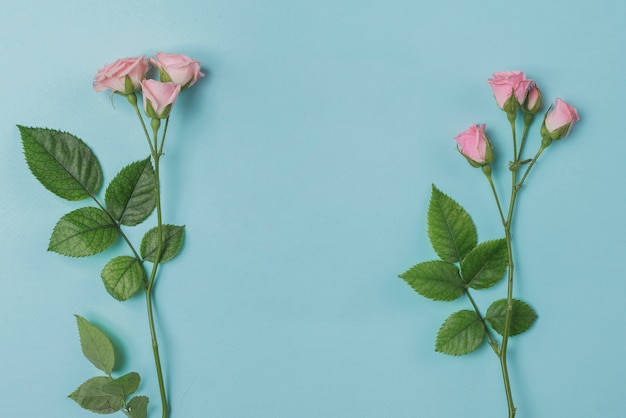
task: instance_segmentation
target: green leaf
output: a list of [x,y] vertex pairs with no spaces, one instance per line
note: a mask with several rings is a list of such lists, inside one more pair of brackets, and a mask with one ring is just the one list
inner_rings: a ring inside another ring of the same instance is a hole
[[461,275],[466,283],[471,287],[475,289],[482,289],[490,287],[494,285],[504,277],[508,266],[508,251],[505,238],[496,240],[487,241],[480,244],[470,251],[460,264],[461,268]]
[[124,405],[124,398],[118,395],[107,393],[101,389],[110,382],[112,378],[104,376],[97,376],[86,381],[82,385],[68,396],[78,403],[83,408],[99,414],[110,414],[119,411]]
[[96,326],[92,324],[84,318],[76,315],[82,351],[86,358],[97,368],[110,375],[114,367],[115,361],[115,357],[113,345],[105,333]]
[[121,224],[131,226],[136,225],[144,221],[151,213],[154,209],[156,204],[156,180],[150,158],[133,163],[122,169],[118,174],[111,182],[107,188],[105,196],[105,202],[109,211]]
[[458,269],[455,265],[445,261],[436,260],[418,264],[399,276],[403,279],[416,291],[423,296],[434,300],[443,301],[452,301],[463,295],[464,287]]
[[131,399],[128,403],[126,409],[123,409],[123,412],[130,418],[147,418],[147,408],[149,400],[147,396],[136,396]]
[[117,235],[117,230],[115,225],[109,216],[103,210],[93,207],[84,207],[71,212],[65,215],[59,220],[54,229],[49,242],[48,250],[63,255],[75,257],[81,257],[93,255],[103,251],[113,244]]
[[[182,246],[184,231],[184,226],[167,225],[163,225],[163,242],[160,263],[166,262],[176,256]],[[156,227],[148,231],[143,238],[140,247],[140,252],[143,259],[154,263],[158,247],[158,228]]]
[[113,259],[106,265],[102,271],[101,276],[107,291],[117,300],[124,301],[131,297],[142,287],[144,276],[144,272],[140,263],[136,258],[128,256],[120,256]]
[[455,356],[467,354],[475,350],[480,346],[484,339],[485,333],[485,329],[476,312],[468,310],[461,310],[449,316],[439,330],[436,339],[435,351],[450,355],[455,355]]
[[78,138],[68,133],[44,128],[30,128],[18,125],[21,135],[26,161],[31,171],[43,186],[60,197],[72,201],[82,200],[96,194],[102,184],[102,170],[96,157],[86,144]]
[[127,374],[111,381],[102,386],[102,390],[107,393],[115,395],[122,396],[124,399],[128,396],[134,393],[137,389],[139,385],[140,381],[140,377],[138,373],[134,372],[131,372]]
[[[509,335],[514,336],[522,333],[528,330],[538,317],[534,310],[526,303],[520,300],[512,299],[512,303],[511,322]],[[501,335],[504,333],[507,307],[507,299],[501,299],[494,302],[488,309],[486,313],[485,318],[493,328],[497,332]]]
[[428,210],[428,234],[432,247],[442,260],[450,262],[459,262],[477,245],[477,235],[476,228],[469,214],[455,201],[440,191],[433,184],[431,198]]

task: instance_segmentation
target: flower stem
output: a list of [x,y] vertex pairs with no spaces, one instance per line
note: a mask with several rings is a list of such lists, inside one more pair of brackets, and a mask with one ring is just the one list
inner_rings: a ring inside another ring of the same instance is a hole
[[[512,164],[511,175],[511,194],[507,217],[503,222],[508,255],[507,307],[506,311],[504,329],[502,335],[502,339],[499,357],[507,402],[509,418],[514,418],[516,411],[512,395],[507,360],[508,341],[509,339],[512,319],[513,299],[514,267],[514,263],[511,228],[513,221],[514,209],[519,189],[517,183],[517,170],[519,163],[521,153],[517,148],[515,118],[510,113],[508,118],[511,125],[513,140],[513,150],[514,160]],[[530,124],[527,121],[525,128]],[[490,184],[493,189],[493,184],[490,180]],[[523,137],[527,133],[525,129]],[[496,203],[498,201],[496,194]]]
[[135,94],[127,95],[128,101],[134,109],[140,122],[148,142],[152,158],[154,162],[155,178],[155,195],[157,214],[157,249],[150,276],[147,280],[145,288],[147,313],[152,344],[153,354],[159,387],[162,409],[162,418],[167,418],[169,413],[162,367],[160,357],[154,317],[153,300],[153,290],[162,254],[163,246],[163,234],[162,211],[160,192],[160,158],[163,154],[163,146],[169,118],[167,120],[159,148],[158,135],[160,124],[160,119],[152,119],[151,124],[153,134],[151,138],[137,103],[137,98]]
[[137,115],[142,127],[150,148],[151,154],[155,154],[156,150],[154,147],[149,133],[137,103],[137,97],[135,93],[126,96],[128,101],[134,109]]
[[154,161],[155,177],[155,186],[157,217],[157,249],[151,273],[146,291],[146,299],[149,324],[152,341],[152,345],[160,393],[162,409],[162,417],[167,418],[169,410],[168,406],[163,375],[154,320],[152,300],[154,285],[163,250],[163,234],[162,211],[160,192],[160,158],[162,154],[158,146],[158,131],[160,127],[160,119],[152,119],[153,139],[153,144],[151,144],[152,156]]

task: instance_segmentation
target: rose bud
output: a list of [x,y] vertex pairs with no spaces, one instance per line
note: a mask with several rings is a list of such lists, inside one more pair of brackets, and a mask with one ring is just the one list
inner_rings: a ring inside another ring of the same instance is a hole
[[533,84],[533,80],[527,79],[524,73],[520,71],[514,71],[508,72],[505,71],[493,73],[493,78],[487,80],[491,86],[497,103],[500,108],[508,113],[515,113],[524,102],[528,92],[529,87]]
[[170,82],[163,82],[147,79],[142,82],[142,90],[145,114],[149,117],[155,119],[161,119],[165,118],[169,115],[171,108],[174,104],[181,90],[181,86],[176,83]]
[[570,132],[574,124],[580,120],[576,109],[557,97],[555,107],[549,109],[545,116],[543,125],[541,128],[541,133],[543,137],[548,137],[553,140],[561,139],[567,136]]
[[178,84],[184,89],[194,84],[199,78],[205,76],[200,70],[200,63],[196,60],[192,59],[186,55],[178,54],[172,54],[160,52],[156,54],[156,59],[151,58],[151,62],[155,65],[159,72],[161,81],[166,82],[173,82]]
[[120,59],[111,64],[109,64],[99,70],[94,78],[93,87],[95,91],[100,92],[110,89],[114,92],[124,95],[132,94],[140,88],[141,82],[145,77],[148,70],[149,62],[142,56],[137,57]]
[[465,131],[457,135],[455,139],[458,145],[457,149],[468,161],[473,167],[481,167],[489,164],[494,160],[494,155],[492,146],[485,134],[485,124],[481,125],[473,125]]
[[537,86],[534,83],[530,88],[527,95],[526,99],[522,106],[522,112],[535,115],[540,110],[542,103],[542,96],[541,92]]

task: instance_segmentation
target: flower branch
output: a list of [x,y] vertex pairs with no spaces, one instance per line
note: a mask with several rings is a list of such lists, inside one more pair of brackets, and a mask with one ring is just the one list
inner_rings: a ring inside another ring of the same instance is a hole
[[[458,149],[472,167],[481,168],[488,181],[504,231],[504,238],[478,243],[475,224],[463,207],[433,186],[427,217],[429,239],[440,260],[419,263],[400,275],[413,289],[427,298],[444,301],[455,300],[463,294],[467,295],[474,311],[458,311],[446,319],[437,334],[435,350],[450,355],[468,354],[478,348],[486,338],[499,360],[507,405],[509,418],[514,418],[517,410],[513,399],[507,355],[510,337],[520,334],[528,330],[537,318],[535,311],[526,303],[514,297],[515,262],[512,231],[515,219],[515,208],[521,188],[540,156],[552,142],[566,137],[579,119],[576,109],[560,99],[546,112],[540,131],[542,140],[534,157],[530,159],[522,159],[532,121],[541,108],[542,95],[534,80],[527,79],[522,71],[497,72],[489,81],[498,107],[505,112],[511,128],[513,151],[509,167],[511,182],[508,208],[504,209],[494,183],[491,164],[495,159],[494,147],[487,137],[485,125],[473,125],[455,137]],[[507,275],[507,288],[505,298],[494,301],[483,316],[468,288],[478,290],[492,287]],[[523,130],[519,142],[517,135],[517,116],[523,112]],[[518,171],[524,164],[528,164],[519,182]],[[499,344],[491,329],[502,336]]]
[[[200,63],[184,55],[160,53],[149,60],[142,56],[117,60],[99,70],[94,78],[93,89],[99,92],[110,90],[112,95],[124,95],[138,118],[149,147],[150,157],[130,164],[123,168],[106,188],[104,205],[96,196],[103,183],[102,169],[92,150],[80,139],[70,134],[45,128],[28,128],[19,126],[27,162],[32,173],[48,189],[66,200],[82,200],[90,196],[98,207],[84,207],[63,216],[56,226],[50,239],[49,250],[72,257],[82,257],[99,253],[110,247],[118,235],[124,239],[133,255],[114,257],[102,270],[102,279],[106,290],[117,300],[127,300],[141,290],[145,290],[147,314],[161,402],[161,417],[169,417],[169,407],[154,318],[153,298],[160,265],[176,256],[181,248],[185,226],[168,225],[163,222],[160,179],[161,175],[160,162],[163,152],[171,111],[180,93],[205,75],[200,70]],[[139,374],[134,372],[117,378],[113,376],[115,361],[111,342],[103,332],[83,318],[77,317],[83,353],[106,376],[98,376],[83,383],[70,397],[82,407],[100,414],[122,411],[130,418],[147,418],[148,400],[147,396],[136,396],[127,400],[139,387]],[[138,251],[123,231],[121,226],[135,226],[145,221],[156,210],[157,225],[145,233]],[[151,120],[152,136],[149,131],[139,108],[137,94],[143,96],[143,112]],[[146,79],[150,64],[157,68],[161,80]],[[144,267],[145,261],[153,263],[148,276]],[[166,120],[159,139],[162,118]]]

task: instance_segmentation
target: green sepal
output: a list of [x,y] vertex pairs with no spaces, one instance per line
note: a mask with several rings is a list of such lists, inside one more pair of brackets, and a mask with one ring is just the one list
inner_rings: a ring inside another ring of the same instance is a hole
[[128,402],[126,408],[121,410],[130,418],[147,418],[147,407],[149,402],[149,398],[145,396],[135,396]]
[[123,168],[110,183],[106,190],[105,201],[108,210],[115,219],[124,225],[133,226],[143,222],[152,212],[156,205],[156,180],[150,157],[144,160],[135,162]]
[[72,393],[68,397],[74,400],[83,408],[99,414],[110,414],[118,411],[124,407],[124,398],[118,395],[111,394],[104,391],[102,388],[113,380],[109,377],[105,376],[97,376],[86,381]]
[[91,150],[82,140],[66,132],[44,128],[31,128],[17,125],[20,131],[25,157],[30,170],[40,183],[47,189],[63,199],[74,201],[82,200],[95,195],[102,185],[102,172],[99,162]]
[[[162,263],[168,261],[178,254],[182,246],[184,231],[184,226],[170,225],[166,224],[162,225],[163,231],[163,237],[161,257],[159,262]],[[151,262],[155,262],[158,245],[158,227],[154,227],[145,234],[140,245],[140,252],[143,259]]]
[[508,251],[505,238],[481,243],[471,250],[464,259],[460,262],[461,271],[461,275],[465,283],[470,287],[474,289],[484,289],[493,286],[503,278],[506,272],[508,265]]
[[442,260],[447,261],[452,263],[461,261],[477,244],[477,235],[476,228],[469,214],[455,201],[440,191],[433,184],[431,197],[428,212],[428,234],[432,247]]
[[140,381],[140,377],[138,373],[134,372],[130,372],[130,373],[115,379],[103,385],[101,389],[105,392],[113,395],[117,395],[123,397],[124,399],[135,392],[139,386]]
[[436,260],[418,264],[399,276],[404,280],[417,292],[423,296],[438,301],[450,301],[455,300],[462,296],[464,291],[464,285],[460,276],[458,268],[455,265],[445,261]]
[[[528,330],[538,317],[535,311],[526,303],[520,300],[512,299],[512,309],[509,336],[514,336],[522,333]],[[505,327],[507,304],[507,299],[500,299],[492,303],[486,313],[485,318],[491,326],[498,334],[503,335]]]
[[111,260],[102,270],[101,277],[108,293],[116,299],[122,301],[127,300],[140,290],[144,281],[144,271],[138,259],[128,256],[118,256]]
[[136,89],[135,90],[135,86],[130,76],[126,74],[125,79],[125,90],[123,94],[124,95],[128,95],[134,93]]
[[436,338],[435,351],[450,355],[457,356],[467,354],[477,349],[483,342],[485,335],[485,329],[478,315],[474,311],[466,310],[461,310],[449,316],[440,328]]
[[95,367],[109,375],[111,374],[115,364],[115,357],[113,345],[110,340],[104,332],[81,316],[76,315],[81,347],[82,351],[85,356]]
[[158,69],[159,74],[159,78],[161,82],[172,82],[172,80],[169,74],[164,68],[160,67]]
[[54,229],[49,241],[48,250],[63,255],[74,257],[81,257],[93,255],[102,252],[113,244],[117,235],[117,229],[115,224],[111,218],[103,210],[93,207],[84,207],[71,212],[65,215],[59,220]]

